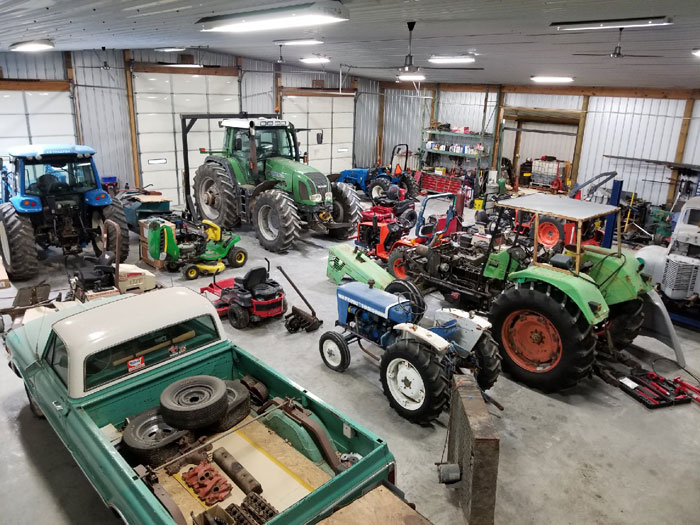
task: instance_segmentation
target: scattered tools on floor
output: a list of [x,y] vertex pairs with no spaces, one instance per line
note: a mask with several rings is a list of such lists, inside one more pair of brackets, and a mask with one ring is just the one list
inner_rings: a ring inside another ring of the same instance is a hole
[[300,330],[304,330],[310,332],[317,330],[324,322],[316,316],[315,310],[281,266],[277,266],[278,269],[290,284],[309,309],[311,313],[308,313],[295,306],[292,306],[292,311],[285,316],[285,326],[289,333],[295,333]]
[[690,403],[691,399],[684,391],[677,389],[675,383],[659,375],[654,372],[643,369],[637,369],[628,374],[618,376],[619,388],[648,408],[653,409],[667,407],[677,405]]
[[224,448],[220,447],[214,451],[212,456],[213,460],[233,481],[245,494],[253,492],[260,494],[262,491],[262,486],[241,463]]
[[186,484],[193,489],[200,499],[210,506],[225,499],[230,493],[232,489],[231,485],[214,467],[208,460],[204,460],[195,467],[191,467],[182,477]]
[[700,388],[689,383],[685,381],[678,376],[673,379],[673,383],[675,386],[676,394],[682,392],[695,402],[700,404]]

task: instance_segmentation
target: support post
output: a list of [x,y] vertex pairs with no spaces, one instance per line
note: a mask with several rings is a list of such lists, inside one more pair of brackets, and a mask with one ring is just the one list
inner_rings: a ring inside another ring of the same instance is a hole
[[499,156],[501,128],[501,122],[503,119],[504,108],[503,110],[504,93],[503,89],[499,85],[496,110],[495,109],[496,116],[496,121],[494,125],[494,136],[491,166],[492,171],[501,168],[496,164],[500,162]]
[[78,92],[75,85],[75,81],[74,70],[72,62],[72,53],[69,51],[64,51],[63,54],[67,78],[70,84],[70,90],[73,101],[74,116],[78,143],[82,145],[83,141],[82,128],[80,118],[79,104],[78,97]]
[[434,126],[435,120],[436,107],[438,102],[439,92],[439,84],[435,84],[433,91],[433,99],[431,104],[430,121],[430,125],[431,129]]
[[[605,228],[605,232],[602,244],[603,248],[611,248],[616,225],[620,219],[620,212],[616,212],[616,218],[608,216],[606,220]],[[609,204],[613,206],[619,206],[623,184],[622,180],[614,180],[613,183]],[[618,239],[618,250],[620,250],[621,243],[621,239]]]
[[131,140],[132,157],[134,174],[134,183],[135,187],[141,187],[142,183],[139,170],[139,165],[137,141],[135,112],[133,90],[133,82],[131,66],[132,62],[131,54],[129,50],[124,50],[123,57],[125,66],[127,101],[128,105]]
[[383,154],[383,133],[384,123],[385,105],[385,101],[386,91],[384,87],[380,86],[379,91],[379,104],[378,127],[378,137],[377,152],[378,160],[382,158]]
[[[679,163],[683,162],[684,153],[685,149],[690,125],[694,107],[695,99],[686,99],[685,110],[678,140],[674,162]],[[667,206],[672,206],[674,202],[676,193],[679,174],[678,170],[674,169],[671,174],[671,178],[666,201]],[[674,210],[668,210],[672,212]]]
[[572,161],[572,167],[570,179],[570,185],[573,186],[577,182],[582,148],[582,144],[585,128],[590,97],[589,95],[583,95],[582,112],[579,118],[579,120],[576,138],[574,153]]
[[275,106],[274,111],[280,115],[281,115],[282,111],[281,93],[282,91],[281,69],[281,65],[276,63],[273,67],[274,75],[274,88]]

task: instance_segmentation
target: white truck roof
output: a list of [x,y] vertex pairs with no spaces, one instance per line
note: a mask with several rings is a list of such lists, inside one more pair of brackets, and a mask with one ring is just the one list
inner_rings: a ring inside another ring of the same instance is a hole
[[136,295],[127,294],[116,300],[112,300],[86,310],[81,310],[54,323],[52,328],[65,344],[68,352],[68,392],[70,397],[81,397],[85,395],[83,381],[83,363],[89,355],[151,332],[161,327],[174,325],[207,314],[212,316],[220,335],[225,333],[214,307],[208,299],[193,290],[182,287],[173,287]]
[[227,119],[220,121],[220,127],[241,128],[249,128],[251,121],[254,122],[255,126],[263,128],[266,127],[288,127],[288,121],[274,118],[250,118],[248,119],[240,118],[234,119]]

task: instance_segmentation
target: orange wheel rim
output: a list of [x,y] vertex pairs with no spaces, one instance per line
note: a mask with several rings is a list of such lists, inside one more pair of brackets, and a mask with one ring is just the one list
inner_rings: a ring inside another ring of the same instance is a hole
[[545,222],[539,225],[537,238],[539,243],[543,245],[547,248],[551,248],[557,245],[560,241],[560,234],[558,229],[556,225],[550,222]]
[[528,310],[516,310],[507,316],[501,330],[501,338],[505,350],[513,361],[522,368],[530,372],[539,373],[547,372],[557,366],[562,356],[562,343],[559,332],[549,319],[539,313]]
[[406,272],[404,263],[402,259],[397,259],[393,262],[392,269],[395,277],[400,279],[404,279],[408,277]]

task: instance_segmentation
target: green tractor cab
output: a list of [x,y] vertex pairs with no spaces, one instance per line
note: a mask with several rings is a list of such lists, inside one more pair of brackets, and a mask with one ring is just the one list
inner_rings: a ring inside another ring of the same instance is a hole
[[[224,142],[220,150],[199,149],[207,155],[203,164],[197,168],[193,181],[193,202],[190,193],[188,160],[185,160],[185,192],[189,212],[195,218],[210,220],[227,229],[245,221],[251,223],[262,246],[269,251],[282,252],[291,248],[304,227],[329,234],[332,238],[342,240],[354,235],[361,217],[361,209],[358,196],[350,185],[336,182],[331,183],[325,175],[301,161],[295,127],[289,122],[273,116],[221,115],[181,115],[183,131],[183,149],[187,151],[187,133],[198,119],[220,118],[219,126],[225,129]],[[322,134],[318,134],[318,140],[322,141]]]

